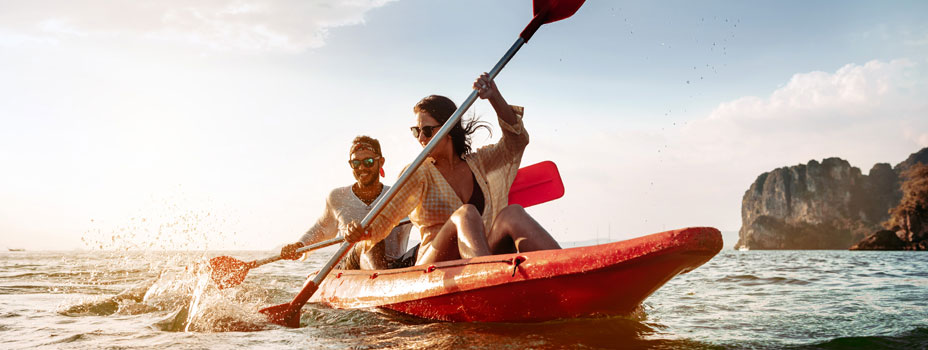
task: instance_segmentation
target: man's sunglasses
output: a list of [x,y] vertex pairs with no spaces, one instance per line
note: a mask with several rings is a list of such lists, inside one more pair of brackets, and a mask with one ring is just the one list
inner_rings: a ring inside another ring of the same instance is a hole
[[378,156],[376,157],[371,157],[359,160],[355,159],[353,160],[349,160],[349,165],[354,169],[358,169],[363,163],[364,167],[368,168],[374,165],[376,161],[382,157]]
[[420,132],[427,138],[431,138],[436,130],[442,126],[440,125],[436,125],[432,126],[424,126],[422,127],[414,126],[410,128],[414,137],[418,139]]

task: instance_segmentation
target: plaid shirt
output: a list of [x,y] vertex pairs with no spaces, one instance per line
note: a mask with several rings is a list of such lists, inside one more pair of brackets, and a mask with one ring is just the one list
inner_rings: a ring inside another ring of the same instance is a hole
[[[420,253],[425,252],[435,236],[455,211],[464,204],[447,181],[434,165],[434,161],[429,157],[410,177],[408,181],[370,224],[371,240],[359,242],[368,249],[388,235],[390,231],[399,221],[408,216],[419,230],[421,237]],[[524,150],[529,141],[529,137],[522,124],[523,107],[511,106],[518,120],[511,125],[500,119],[499,124],[502,129],[502,136],[500,142],[482,147],[464,157],[484,195],[485,205],[482,217],[488,231],[497,214],[508,205],[508,193],[519,167]]]

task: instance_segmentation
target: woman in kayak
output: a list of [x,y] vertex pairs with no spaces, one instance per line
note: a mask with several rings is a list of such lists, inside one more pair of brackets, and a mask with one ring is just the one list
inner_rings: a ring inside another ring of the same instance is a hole
[[[372,208],[375,201],[388,190],[389,186],[384,185],[379,181],[383,173],[382,169],[385,159],[382,155],[379,141],[367,136],[358,136],[353,140],[349,155],[348,163],[352,170],[356,182],[351,185],[333,189],[327,197],[325,210],[320,218],[297,242],[284,246],[281,250],[281,257],[294,260],[300,257],[295,251],[303,246],[334,238],[339,231],[343,231],[348,223],[362,220]],[[353,250],[340,268],[347,269],[384,269],[395,263],[405,252],[411,226],[407,224],[393,228],[385,239],[367,251],[361,253],[360,248]]]
[[[485,255],[561,248],[557,242],[519,205],[508,205],[508,194],[529,138],[522,124],[523,107],[509,106],[494,83],[485,72],[473,84],[480,98],[489,100],[497,115],[502,131],[502,138],[498,143],[486,146],[472,153],[470,136],[476,129],[483,126],[473,120],[466,123],[459,121],[431,152],[428,159],[412,174],[407,183],[372,221],[369,227],[361,228],[357,221],[349,224],[347,240],[356,242],[363,239],[365,248],[385,237],[387,230],[408,215],[420,231],[421,241],[416,260],[416,265]],[[416,126],[411,128],[413,135],[423,147],[428,144],[432,136],[451,116],[458,107],[447,97],[432,95],[419,100],[413,110],[416,115]]]

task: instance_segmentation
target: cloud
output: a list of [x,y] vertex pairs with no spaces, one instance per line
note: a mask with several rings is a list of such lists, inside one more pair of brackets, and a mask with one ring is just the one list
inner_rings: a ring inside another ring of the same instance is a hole
[[0,45],[53,44],[71,40],[106,38],[120,38],[154,40],[182,43],[219,50],[294,53],[323,46],[330,28],[362,24],[366,13],[394,0],[296,0],[284,1],[262,0],[206,0],[193,3],[177,0],[153,1],[83,1],[38,0],[5,5],[0,15]]
[[848,64],[833,73],[819,71],[794,75],[786,86],[778,89],[766,98],[751,96],[723,103],[711,113],[709,118],[716,120],[724,119],[743,122],[754,121],[787,120],[799,122],[813,120],[830,120],[860,117],[871,117],[875,111],[906,106],[896,106],[893,102],[911,102],[909,90],[918,83],[910,80],[910,73],[916,65],[908,60],[897,60],[888,63],[872,61],[862,65]]
[[747,96],[719,104],[705,119],[695,121],[682,131],[681,139],[701,146],[689,149],[681,158],[711,161],[748,161],[752,156],[797,162],[832,156],[854,157],[865,162],[854,164],[865,168],[877,161],[887,162],[893,159],[878,159],[877,154],[887,154],[909,148],[912,153],[925,144],[924,136],[928,130],[928,89],[925,82],[928,77],[924,63],[901,59],[887,62],[874,60],[861,65],[849,63],[832,73],[819,71],[796,74],[784,85],[765,97]]

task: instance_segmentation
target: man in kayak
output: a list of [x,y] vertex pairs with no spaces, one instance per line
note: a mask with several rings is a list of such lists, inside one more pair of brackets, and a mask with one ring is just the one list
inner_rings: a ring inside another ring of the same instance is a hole
[[[458,122],[411,177],[368,227],[361,228],[357,220],[348,225],[347,241],[367,240],[358,245],[368,249],[388,235],[389,229],[407,215],[420,231],[421,241],[416,260],[417,265],[486,255],[561,248],[543,227],[530,217],[520,205],[508,205],[508,194],[529,138],[522,124],[523,107],[509,106],[494,83],[485,72],[473,84],[480,98],[489,100],[496,112],[503,135],[498,143],[483,147],[475,152],[471,151],[470,135],[480,127],[487,127],[474,120]],[[411,128],[413,135],[423,147],[428,144],[432,136],[451,116],[457,108],[451,100],[443,96],[431,95],[420,100],[413,109],[416,114],[416,126]]]
[[[297,242],[284,246],[281,250],[281,256],[287,259],[295,260],[301,256],[295,251],[303,246],[334,238],[338,232],[345,230],[349,222],[362,220],[373,207],[373,204],[390,188],[379,181],[383,173],[382,169],[385,159],[382,155],[379,140],[366,136],[358,136],[353,140],[348,163],[352,170],[356,182],[352,185],[333,189],[327,197],[325,210],[320,218]],[[392,227],[385,239],[364,252],[358,247],[351,252],[341,267],[343,269],[363,269],[367,270],[388,268],[405,252],[411,225],[405,224],[397,227]]]

